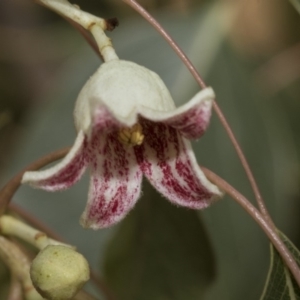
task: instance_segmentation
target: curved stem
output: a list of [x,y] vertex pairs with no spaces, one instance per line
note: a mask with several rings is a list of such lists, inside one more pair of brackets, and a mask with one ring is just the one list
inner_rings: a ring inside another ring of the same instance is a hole
[[8,295],[6,300],[21,300],[23,299],[23,295],[22,286],[19,280],[15,274],[11,273],[11,281],[9,290]]
[[38,293],[33,286],[32,282],[30,278],[30,260],[24,252],[14,243],[3,236],[0,235],[0,257],[10,270],[12,274],[16,275],[20,281],[23,287],[24,295],[27,300],[44,300]]
[[234,134],[225,117],[220,108],[217,104],[218,103],[214,102],[214,108],[219,118],[219,119],[223,125],[235,149],[242,164],[249,181],[253,191],[260,211],[264,217],[266,221],[270,224],[270,226],[276,229],[276,228],[264,202],[255,179],[249,165],[245,156]]
[[[221,123],[226,131],[232,143],[243,166],[253,191],[260,210],[269,224],[275,228],[272,220],[268,212],[256,182],[248,163],[239,144],[228,123],[220,108],[215,101],[213,105],[215,111],[219,118]],[[154,17],[150,15],[147,11],[134,0],[121,0],[130,6],[146,19],[163,37],[169,44],[173,49],[186,66],[196,80],[200,87],[205,88],[207,87],[205,83],[191,62],[174,40],[170,36],[157,21]]]
[[0,215],[2,215],[5,211],[12,197],[16,191],[19,187],[20,186],[23,175],[26,171],[32,171],[37,170],[43,167],[48,164],[64,157],[68,152],[70,148],[69,147],[54,152],[47,155],[41,158],[29,165],[12,178],[1,190],[0,193]]
[[208,179],[214,183],[221,189],[230,195],[254,220],[262,229],[266,234],[273,245],[277,250],[280,254],[287,267],[289,268],[299,286],[300,286],[300,271],[298,266],[294,258],[290,252],[286,247],[283,242],[280,238],[277,232],[277,229],[270,225],[260,212],[250,203],[251,202],[235,189],[228,183],[208,169],[201,167],[201,168]]

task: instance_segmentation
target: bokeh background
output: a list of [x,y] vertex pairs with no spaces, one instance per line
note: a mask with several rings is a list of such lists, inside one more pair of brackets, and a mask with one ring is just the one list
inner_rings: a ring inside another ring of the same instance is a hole
[[[142,0],[141,4],[151,11],[189,56],[207,83],[214,88],[218,102],[229,121],[248,159],[271,214],[279,228],[289,236],[296,245],[300,247],[299,197],[300,103],[300,16],[288,1],[278,0],[251,1],[236,0],[201,1],[197,0]],[[53,194],[22,187],[13,199],[16,203],[46,223],[86,256],[92,266],[107,282],[119,299],[154,300],[158,299],[251,300],[260,299],[269,264],[269,250],[268,241],[257,225],[231,198],[225,197],[206,211],[194,212],[171,206],[145,183],[143,195],[134,211],[119,225],[111,229],[98,231],[84,230],[77,223],[86,201],[88,185],[88,174],[78,184],[68,191]],[[27,0],[0,0],[0,178],[2,185],[19,170],[44,154],[72,144],[76,135],[72,121],[72,110],[78,93],[85,82],[102,62],[77,31],[67,22],[33,1]],[[200,88],[170,48],[151,26],[121,1],[113,0],[79,0],[75,3],[85,10],[102,17],[117,17],[121,25],[109,34],[120,58],[136,62],[157,72],[169,87],[177,105],[187,102]],[[252,200],[253,196],[246,177],[233,148],[215,114],[205,137],[193,144],[199,162],[221,176]],[[8,277],[3,267],[1,272],[2,292]],[[91,287],[87,287],[96,295],[103,298]]]

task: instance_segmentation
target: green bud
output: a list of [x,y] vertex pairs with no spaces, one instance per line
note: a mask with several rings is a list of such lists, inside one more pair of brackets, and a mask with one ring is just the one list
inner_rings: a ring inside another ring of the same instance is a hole
[[85,258],[79,253],[70,247],[59,245],[50,245],[41,250],[40,252],[33,261],[30,270],[30,275],[34,286],[41,295],[47,299],[52,300],[65,300],[72,299],[89,278],[89,267]]

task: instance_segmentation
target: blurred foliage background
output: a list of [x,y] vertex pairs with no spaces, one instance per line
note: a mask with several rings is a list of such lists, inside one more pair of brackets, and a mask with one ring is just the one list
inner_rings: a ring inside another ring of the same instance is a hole
[[[300,107],[300,17],[288,1],[278,0],[253,1],[241,0],[196,1],[172,0],[144,0],[139,2],[152,12],[186,52],[208,84],[214,88],[219,103],[238,138],[249,161],[275,223],[300,247],[299,197]],[[155,299],[256,300],[261,294],[269,263],[269,249],[267,239],[258,227],[228,196],[205,211],[195,212],[171,206],[146,184],[143,196],[134,210],[121,224],[111,229],[96,232],[84,230],[78,225],[78,219],[84,207],[88,185],[88,175],[83,180],[67,192],[53,194],[22,187],[13,200],[49,225],[77,247],[88,259],[93,268],[103,275],[119,299]],[[72,111],[76,96],[87,79],[96,69],[101,62],[76,30],[58,16],[29,0],[0,0],[0,179],[3,184],[18,170],[42,155],[71,144],[75,136],[72,120]],[[117,17],[121,25],[110,35],[120,58],[134,61],[158,72],[168,86],[178,105],[187,102],[199,89],[194,80],[162,38],[140,17],[122,2],[115,0],[77,0],[77,4],[83,9],[102,17]],[[213,116],[211,126],[204,138],[193,144],[199,163],[213,170],[251,199],[254,198],[244,173],[231,144],[217,118]],[[5,270],[0,282],[5,282]]]

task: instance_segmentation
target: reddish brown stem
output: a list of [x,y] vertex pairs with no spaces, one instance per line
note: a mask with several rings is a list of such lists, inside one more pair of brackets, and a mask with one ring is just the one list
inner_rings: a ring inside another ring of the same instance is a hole
[[45,156],[34,162],[21,171],[15,176],[1,189],[0,194],[0,215],[2,215],[5,211],[12,197],[16,191],[19,187],[20,186],[23,175],[26,171],[32,171],[37,170],[45,166],[50,163],[62,158],[67,154],[70,148],[64,148],[64,149],[56,151]]
[[203,172],[210,181],[214,183],[234,199],[254,220],[262,229],[266,234],[273,245],[277,250],[280,254],[286,265],[289,269],[293,275],[299,286],[300,286],[300,271],[298,266],[294,258],[284,244],[277,233],[277,229],[270,225],[266,220],[262,214],[250,203],[251,202],[235,189],[228,183],[208,169],[202,167]]
[[[272,220],[268,212],[256,182],[248,163],[234,134],[221,110],[216,102],[214,102],[213,107],[229,137],[234,147],[243,166],[250,183],[253,191],[260,210],[269,224],[275,228]],[[134,0],[121,0],[130,6],[146,19],[163,37],[169,44],[173,49],[186,66],[196,80],[200,87],[206,88],[207,86],[189,59],[174,40],[171,37],[157,21],[154,17],[150,15],[147,11]]]
[[23,298],[23,293],[22,286],[18,278],[13,274],[11,274],[11,281],[9,291],[7,298],[7,300],[22,300]]

